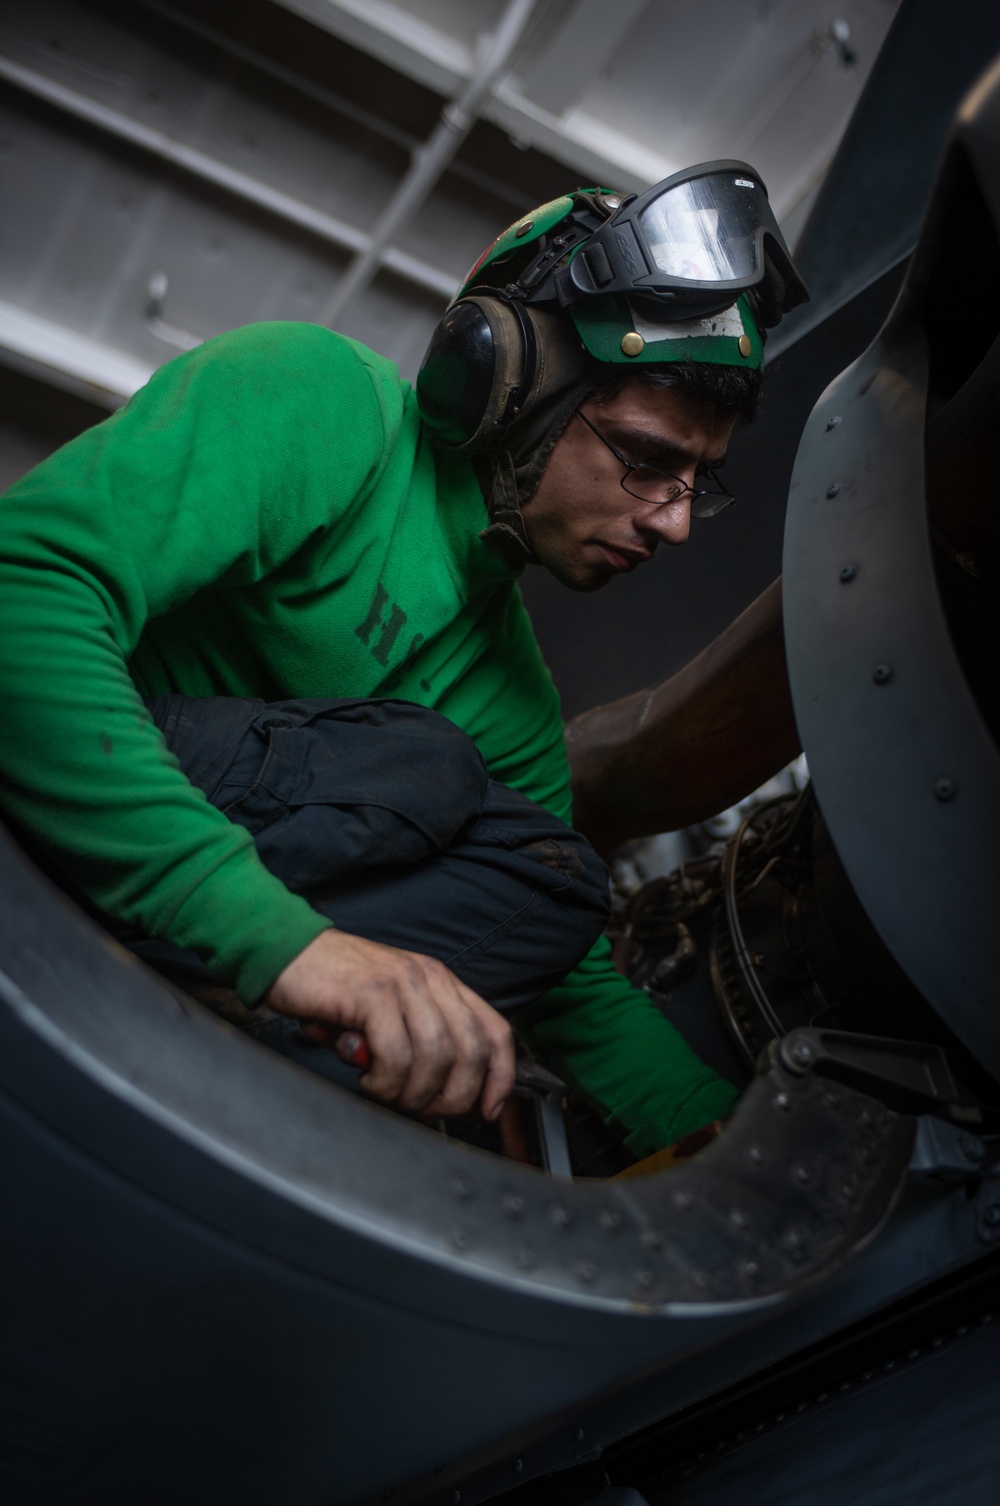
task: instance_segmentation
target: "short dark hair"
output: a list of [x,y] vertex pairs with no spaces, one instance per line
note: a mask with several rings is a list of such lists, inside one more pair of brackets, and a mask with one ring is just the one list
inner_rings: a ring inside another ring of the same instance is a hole
[[[709,404],[723,414],[736,416],[741,424],[750,425],[756,418],[763,390],[763,372],[755,370],[701,362],[680,361],[654,370],[640,367],[624,368],[598,383],[591,394],[599,402],[611,400],[623,390],[629,380],[637,377],[647,385],[659,390],[672,389],[682,391],[696,401]],[[756,287],[747,290],[746,298],[760,331],[762,343],[766,343],[767,332],[762,314],[760,290]]]
[[600,403],[612,400],[631,382],[636,381],[658,390],[678,390],[698,402],[709,404],[723,414],[734,414],[742,424],[751,424],[756,416],[763,388],[763,374],[759,371],[709,363],[682,360],[656,369],[638,367],[620,368],[597,384],[590,395]]

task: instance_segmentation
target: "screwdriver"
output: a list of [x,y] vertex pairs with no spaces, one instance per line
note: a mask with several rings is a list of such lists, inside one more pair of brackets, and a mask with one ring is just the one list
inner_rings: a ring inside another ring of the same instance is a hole
[[366,1038],[362,1033],[352,1030],[344,1030],[339,1033],[334,1044],[335,1051],[345,1063],[365,1071],[372,1067],[372,1059]]
[[[535,1062],[518,1061],[516,1065],[516,1081],[518,1088],[526,1089],[558,1103],[565,1094],[567,1089],[565,1082]],[[372,1065],[372,1058],[366,1038],[362,1033],[354,1030],[345,1030],[340,1032],[334,1044],[334,1049],[344,1062],[359,1069],[368,1070]]]

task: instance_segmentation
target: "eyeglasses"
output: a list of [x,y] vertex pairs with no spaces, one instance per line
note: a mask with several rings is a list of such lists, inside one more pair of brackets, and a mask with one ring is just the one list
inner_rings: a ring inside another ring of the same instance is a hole
[[736,498],[724,490],[714,472],[709,469],[706,473],[713,483],[713,487],[695,489],[679,478],[647,464],[631,462],[597,429],[581,410],[577,408],[576,413],[626,470],[620,481],[622,489],[638,499],[659,504],[676,501],[687,492],[691,493],[690,515],[695,518],[708,518],[735,504]]

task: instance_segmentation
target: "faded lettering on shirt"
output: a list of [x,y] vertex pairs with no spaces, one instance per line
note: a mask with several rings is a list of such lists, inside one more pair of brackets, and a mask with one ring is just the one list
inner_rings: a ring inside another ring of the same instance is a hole
[[[355,628],[356,635],[382,667],[388,667],[390,657],[407,619],[407,614],[399,605],[391,601],[384,587],[378,583],[369,610],[363,622]],[[401,681],[409,665],[424,641],[424,635],[416,632],[411,639],[403,659],[383,686],[387,690]],[[425,692],[430,689],[429,681],[421,679],[420,683]]]

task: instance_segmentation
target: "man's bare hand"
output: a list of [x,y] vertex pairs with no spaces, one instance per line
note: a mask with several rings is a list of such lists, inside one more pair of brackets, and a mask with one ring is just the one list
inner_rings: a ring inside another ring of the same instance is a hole
[[361,1086],[378,1101],[405,1111],[432,1117],[465,1115],[479,1102],[485,1119],[495,1120],[514,1086],[515,1062],[512,1031],[505,1019],[437,960],[331,929],[322,933],[282,971],[264,998],[270,1008],[302,1021],[309,1037],[330,1047],[343,1029],[359,1030],[368,1042],[373,1067],[361,1078]]

